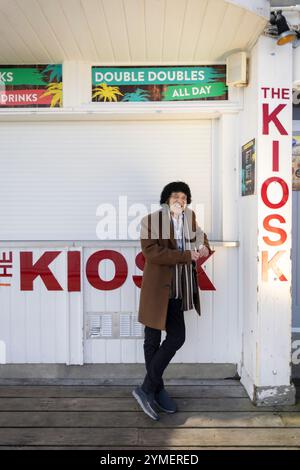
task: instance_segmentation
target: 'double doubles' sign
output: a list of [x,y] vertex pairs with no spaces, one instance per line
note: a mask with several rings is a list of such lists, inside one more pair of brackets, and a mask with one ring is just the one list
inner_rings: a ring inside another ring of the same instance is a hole
[[226,85],[226,65],[209,65],[205,66],[182,66],[146,67],[142,66],[136,67],[104,67],[92,66],[92,102],[131,102],[164,101],[203,100],[228,100],[228,89]]

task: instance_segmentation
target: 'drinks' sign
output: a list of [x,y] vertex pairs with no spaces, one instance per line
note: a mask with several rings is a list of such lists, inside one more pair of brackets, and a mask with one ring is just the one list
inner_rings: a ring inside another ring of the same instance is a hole
[[9,65],[11,66],[0,65],[0,107],[8,107],[12,108],[25,107],[62,107],[62,64],[44,64],[42,65]]
[[120,102],[139,101],[171,101],[194,100],[228,100],[228,90],[226,84],[226,65],[213,65],[211,66],[195,66],[135,67],[92,67],[92,101],[97,102],[116,101]]

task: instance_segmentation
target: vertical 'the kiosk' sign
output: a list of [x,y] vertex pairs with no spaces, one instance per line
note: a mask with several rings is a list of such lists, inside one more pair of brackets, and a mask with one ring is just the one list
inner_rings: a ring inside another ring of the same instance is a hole
[[291,118],[291,92],[289,88],[283,88],[261,87],[261,112],[262,120],[260,166],[261,170],[260,175],[261,184],[259,210],[259,226],[263,235],[259,237],[259,244],[261,249],[262,281],[266,282],[275,281],[290,281],[290,237],[291,225],[290,202],[291,172],[291,138],[289,129]]

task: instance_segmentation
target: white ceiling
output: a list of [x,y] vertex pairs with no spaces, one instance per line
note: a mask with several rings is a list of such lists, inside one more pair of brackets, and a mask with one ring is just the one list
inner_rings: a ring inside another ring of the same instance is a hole
[[232,51],[251,48],[264,28],[266,21],[264,17],[245,9],[233,2],[222,0],[0,0],[0,64],[58,63],[64,60],[81,60],[90,61],[96,64],[115,64],[204,63],[223,61],[225,56]]

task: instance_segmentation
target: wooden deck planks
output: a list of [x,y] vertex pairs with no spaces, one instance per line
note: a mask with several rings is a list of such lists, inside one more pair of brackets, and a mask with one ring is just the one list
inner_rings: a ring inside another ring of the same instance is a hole
[[[25,386],[20,387],[12,386],[6,387],[0,386],[0,398],[9,397],[46,397],[50,398],[67,397],[79,397],[83,398],[102,397],[112,398],[113,397],[131,397],[131,392],[134,387],[130,386],[87,386],[83,387],[73,386],[66,386],[62,387],[54,386]],[[196,385],[188,386],[173,386],[168,386],[168,391],[172,397],[181,397],[185,398],[189,397],[202,398],[227,398],[231,397],[236,398],[247,397],[246,391],[240,385],[206,386],[200,386]]]
[[200,385],[171,385],[166,388],[177,401],[179,412],[173,415],[160,413],[161,419],[157,422],[153,421],[143,413],[131,395],[132,386],[102,386],[62,386],[54,385],[28,386],[0,385],[0,448],[37,448],[61,449],[65,448],[118,449],[156,449],[269,448],[300,449],[300,402],[294,406],[274,407],[257,407],[252,404],[241,385],[236,380],[229,384],[224,380],[216,383],[212,380]]
[[283,412],[279,413],[263,412],[203,412],[199,413],[191,412],[179,412],[173,415],[161,414],[161,420],[158,422],[151,421],[146,417],[142,411],[130,412],[120,412],[116,413],[104,412],[27,412],[0,412],[0,428],[9,427],[90,427],[104,427],[126,428],[135,427],[164,428],[172,428],[176,427],[183,428],[220,427],[229,428],[252,427],[300,427],[300,414],[296,413]]
[[210,446],[275,446],[279,447],[292,446],[300,446],[300,428],[259,428],[254,429],[250,428],[229,429],[219,428],[204,428],[170,429],[162,428],[158,431],[152,428],[54,428],[6,428],[0,430],[0,439],[1,445],[39,445],[60,446],[64,445],[79,446],[117,446],[132,446],[141,447],[145,445],[158,447],[163,446]]

